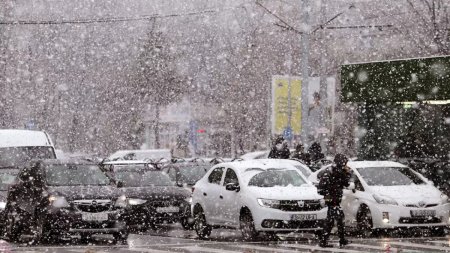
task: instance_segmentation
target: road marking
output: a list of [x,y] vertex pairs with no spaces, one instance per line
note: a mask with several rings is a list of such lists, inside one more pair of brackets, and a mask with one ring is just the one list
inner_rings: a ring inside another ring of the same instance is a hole
[[413,243],[399,242],[390,242],[391,245],[395,245],[409,247],[419,248],[428,249],[438,250],[445,251],[450,251],[450,247],[445,247],[437,246],[422,244]]
[[349,252],[354,252],[354,253],[359,252],[361,251],[357,251],[343,248],[325,248],[317,246],[310,245],[292,244],[278,244],[278,245],[283,247],[290,248],[306,249],[310,251],[315,251],[313,250],[321,251],[340,252],[344,252],[342,253]]
[[124,250],[136,252],[140,252],[157,253],[164,253],[173,252],[173,249],[163,250],[155,249],[139,248],[124,248],[126,249],[122,249]]
[[428,241],[431,243],[439,244],[443,244],[447,246],[450,246],[450,240],[444,241],[439,240],[436,240],[432,241]]
[[385,243],[384,242],[385,246],[378,246],[370,245],[360,244],[350,243],[348,246],[360,248],[364,248],[378,250],[388,250],[395,251],[399,249],[391,247],[390,248],[390,243]]
[[205,247],[203,244],[200,248],[200,246],[193,246],[179,247],[175,247],[175,248],[188,250],[194,252],[203,252],[220,253],[243,253],[240,251],[236,251],[219,249],[210,247]]
[[[272,247],[268,247],[252,245],[237,245],[234,247],[237,247],[245,249],[250,249],[266,251],[271,251],[279,253],[285,253],[300,252],[294,249],[289,250],[285,249]],[[306,252],[311,252],[309,251],[303,251]]]

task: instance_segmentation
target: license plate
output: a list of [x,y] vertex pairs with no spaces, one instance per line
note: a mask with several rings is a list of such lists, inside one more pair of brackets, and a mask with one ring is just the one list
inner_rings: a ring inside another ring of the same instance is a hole
[[157,207],[156,210],[158,213],[175,213],[179,212],[179,207],[171,206],[167,207]]
[[307,220],[317,220],[317,215],[315,214],[294,214],[291,219],[294,220],[298,220],[302,221]]
[[82,220],[85,221],[104,221],[108,220],[108,213],[82,213]]
[[432,216],[436,216],[436,211],[434,210],[411,210],[411,216],[414,217],[423,217]]

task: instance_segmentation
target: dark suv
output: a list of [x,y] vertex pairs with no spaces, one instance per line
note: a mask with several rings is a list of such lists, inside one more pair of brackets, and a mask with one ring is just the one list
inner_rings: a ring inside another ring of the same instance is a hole
[[6,221],[5,231],[8,238],[12,241],[17,241],[22,234],[31,234],[33,243],[38,243],[76,234],[80,235],[82,239],[87,239],[93,234],[101,233],[112,234],[115,242],[125,243],[128,235],[125,222],[121,220],[121,215],[126,204],[126,197],[121,194],[111,181],[101,170],[97,164],[85,161],[41,160],[32,162],[20,171],[17,178],[17,183],[12,186],[8,193],[5,215]]
[[165,222],[180,222],[184,228],[189,228],[188,222],[190,211],[190,192],[183,188],[177,187],[164,172],[157,168],[156,164],[153,165],[146,161],[116,161],[104,163],[102,167],[106,174],[114,180],[118,185],[123,194],[128,197],[126,211],[124,218],[130,228],[141,230],[145,230],[149,227],[155,229],[157,224]]

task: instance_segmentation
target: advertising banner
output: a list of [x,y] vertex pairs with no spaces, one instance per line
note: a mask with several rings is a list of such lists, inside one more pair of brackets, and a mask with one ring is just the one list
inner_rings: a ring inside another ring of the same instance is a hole
[[[272,133],[273,135],[278,134],[288,135],[288,139],[295,135],[300,135],[302,127],[301,122],[302,119],[301,88],[302,83],[300,78],[296,76],[282,76],[278,75],[272,77],[272,88],[271,109]],[[290,118],[290,127],[289,124],[289,116]],[[289,108],[289,103],[290,105],[290,111]]]

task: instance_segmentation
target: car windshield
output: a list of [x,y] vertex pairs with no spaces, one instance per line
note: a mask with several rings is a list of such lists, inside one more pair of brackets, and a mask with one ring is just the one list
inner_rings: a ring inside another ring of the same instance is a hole
[[204,176],[210,167],[205,165],[194,165],[190,166],[180,167],[180,177],[179,181],[188,184],[194,184]]
[[24,165],[28,162],[33,159],[52,159],[56,158],[54,151],[52,147],[44,146],[33,146],[31,147],[12,147],[0,148],[0,168],[16,166]]
[[174,184],[167,175],[163,172],[159,170],[116,170],[115,173],[115,179],[123,183],[123,187],[135,187],[156,186],[173,186]]
[[6,169],[4,170],[0,170],[0,191],[7,191],[10,185],[12,185],[15,181],[16,176],[17,176],[19,170],[11,169]]
[[296,167],[304,176],[309,177],[311,173],[311,172],[302,166],[300,165],[295,165],[295,169]]
[[301,186],[307,182],[302,178],[298,172],[294,170],[276,169],[270,169],[262,171],[255,175],[251,178],[248,184],[249,186],[264,187],[272,187],[279,186],[283,187],[290,186]]
[[364,168],[358,168],[357,170],[369,186],[396,186],[416,184],[425,184],[425,182],[415,173],[410,169],[403,167],[366,167]]
[[63,164],[59,165],[47,165],[45,169],[46,179],[48,185],[55,186],[65,186],[88,185],[106,185],[110,184],[110,180],[100,169],[97,165],[72,165]]

